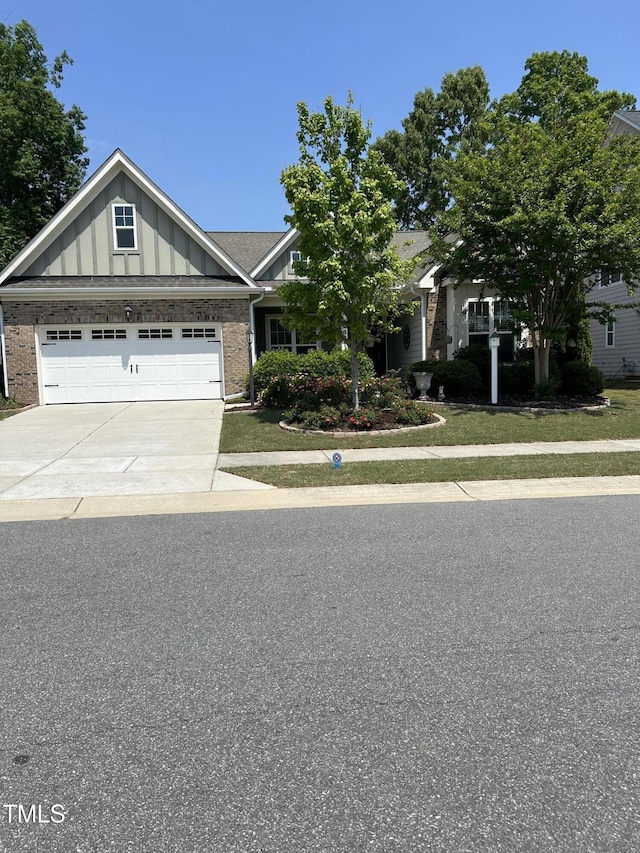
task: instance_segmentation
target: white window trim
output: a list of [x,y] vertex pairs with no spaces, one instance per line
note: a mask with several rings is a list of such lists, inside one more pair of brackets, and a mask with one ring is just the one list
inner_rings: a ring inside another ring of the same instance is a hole
[[615,331],[616,323],[615,319],[609,323],[605,327],[605,348],[615,348]]
[[[298,346],[308,349],[314,345],[311,343],[298,342],[298,331],[291,331],[291,351],[284,347],[272,347],[271,342],[270,325],[270,321],[275,320],[282,321],[282,314],[271,314],[265,316],[265,327],[266,347],[267,351],[290,351],[298,355]],[[321,341],[315,341],[315,348],[318,349],[321,347]]]
[[[470,345],[470,337],[476,335],[491,335],[495,333],[507,336],[515,336],[514,330],[504,330],[496,329],[495,324],[495,318],[494,307],[497,302],[508,301],[498,297],[484,297],[483,299],[477,298],[469,298],[466,303],[465,310],[467,320],[466,324],[467,340],[467,344]],[[471,332],[469,329],[469,322],[470,308],[471,304],[482,303],[488,303],[489,307],[488,315],[489,325],[488,332]]]
[[[291,277],[297,277],[297,274],[294,269],[294,261],[305,261],[300,251],[294,249],[289,251],[289,259],[287,267],[287,275]],[[308,261],[308,257],[306,260]]]
[[[114,202],[112,205],[112,217],[113,239],[114,252],[122,253],[138,251],[137,233],[137,217],[135,204],[120,202]],[[127,207],[132,209],[133,215],[133,247],[118,247],[118,231],[131,230],[131,226],[116,226],[116,207]]]
[[[617,286],[623,283],[622,273],[605,274],[601,272],[598,287],[600,289],[608,288]],[[605,283],[603,280],[603,275],[607,275],[609,280]],[[618,277],[616,281],[611,281],[611,278],[615,276]]]

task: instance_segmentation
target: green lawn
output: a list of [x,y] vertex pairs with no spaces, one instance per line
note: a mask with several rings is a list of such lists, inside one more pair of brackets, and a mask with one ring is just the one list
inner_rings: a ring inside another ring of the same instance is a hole
[[640,438],[640,388],[622,388],[605,389],[605,394],[611,398],[611,407],[593,412],[543,413],[483,411],[448,408],[436,410],[447,419],[447,423],[439,428],[376,436],[364,434],[356,436],[325,436],[289,433],[277,427],[282,413],[269,411],[252,413],[226,413],[224,417],[220,447],[222,453],[279,450],[345,449],[353,448],[481,444],[523,442]]
[[608,453],[470,458],[447,460],[401,460],[377,462],[351,462],[336,470],[331,464],[291,465],[222,469],[234,474],[281,488],[429,482],[450,482],[480,480],[532,479],[558,477],[606,476],[640,474],[640,452]]

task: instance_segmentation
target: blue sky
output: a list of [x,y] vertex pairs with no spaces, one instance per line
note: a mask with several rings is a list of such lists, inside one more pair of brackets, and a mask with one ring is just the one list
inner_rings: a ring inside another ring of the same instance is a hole
[[118,146],[202,227],[208,230],[281,230],[287,207],[278,179],[283,168],[298,158],[296,102],[304,99],[314,111],[328,94],[343,104],[350,89],[364,118],[372,120],[374,138],[399,125],[411,108],[415,93],[427,86],[438,89],[444,73],[479,63],[485,70],[494,97],[517,88],[525,62],[533,52],[568,49],[586,55],[602,88],[620,89],[640,96],[640,66],[635,48],[640,21],[638,0],[535,0],[462,0],[447,4],[416,0],[392,3],[375,0],[323,0],[322,4],[288,0],[237,0],[232,2],[133,0],[125,4],[101,4],[75,0],[0,0],[1,18],[8,25],[24,18],[34,26],[50,60],[65,49],[74,60],[57,95],[68,105],[76,102],[88,116],[86,134],[93,172]]

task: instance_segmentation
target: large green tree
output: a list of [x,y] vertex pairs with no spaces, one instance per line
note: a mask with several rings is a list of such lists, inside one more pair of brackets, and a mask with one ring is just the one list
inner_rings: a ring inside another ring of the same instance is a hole
[[476,148],[479,144],[478,129],[489,103],[489,87],[482,67],[475,66],[444,75],[439,93],[427,87],[415,95],[413,109],[402,122],[402,131],[390,130],[373,144],[402,183],[395,199],[394,214],[401,228],[428,228],[433,224],[435,216],[449,205],[450,193],[447,183],[446,164],[457,156],[460,151]]
[[49,64],[33,27],[25,21],[12,26],[0,24],[0,268],[4,267],[60,208],[80,186],[88,162],[83,156],[86,151],[83,135],[85,117],[76,105],[67,110],[52,91],[60,87],[64,67],[72,62],[65,51]]
[[[448,164],[447,181],[455,203],[438,217],[434,254],[458,281],[482,281],[511,302],[516,319],[526,325],[532,335],[537,383],[547,380],[549,373],[549,353],[553,340],[563,338],[567,327],[580,321],[587,311],[605,318],[611,306],[586,302],[587,293],[597,284],[601,272],[622,272],[627,283],[640,278],[640,138],[606,138],[612,111],[634,107],[633,96],[598,89],[598,81],[588,73],[587,58],[566,51],[535,54],[525,64],[525,75],[518,89],[495,103],[483,124],[484,150],[463,152]],[[456,243],[443,239],[452,233],[458,236]]]
[[395,320],[407,307],[399,302],[398,285],[410,275],[414,263],[402,261],[391,243],[395,228],[391,202],[400,187],[391,169],[383,163],[380,153],[369,149],[371,130],[354,107],[350,96],[346,107],[336,105],[330,97],[324,101],[324,112],[310,112],[305,102],[298,103],[300,160],[283,171],[281,179],[292,213],[284,219],[300,232],[299,250],[306,260],[295,262],[295,270],[300,279],[283,284],[278,291],[286,306],[285,322],[312,338],[336,344],[346,343],[350,349],[353,405],[358,408],[358,353],[372,337],[395,329]]

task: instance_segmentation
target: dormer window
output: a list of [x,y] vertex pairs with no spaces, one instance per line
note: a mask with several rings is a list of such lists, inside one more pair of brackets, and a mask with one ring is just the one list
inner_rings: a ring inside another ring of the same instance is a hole
[[113,204],[113,211],[114,239],[114,246],[116,250],[136,250],[137,246],[135,209],[135,205],[117,204]]

